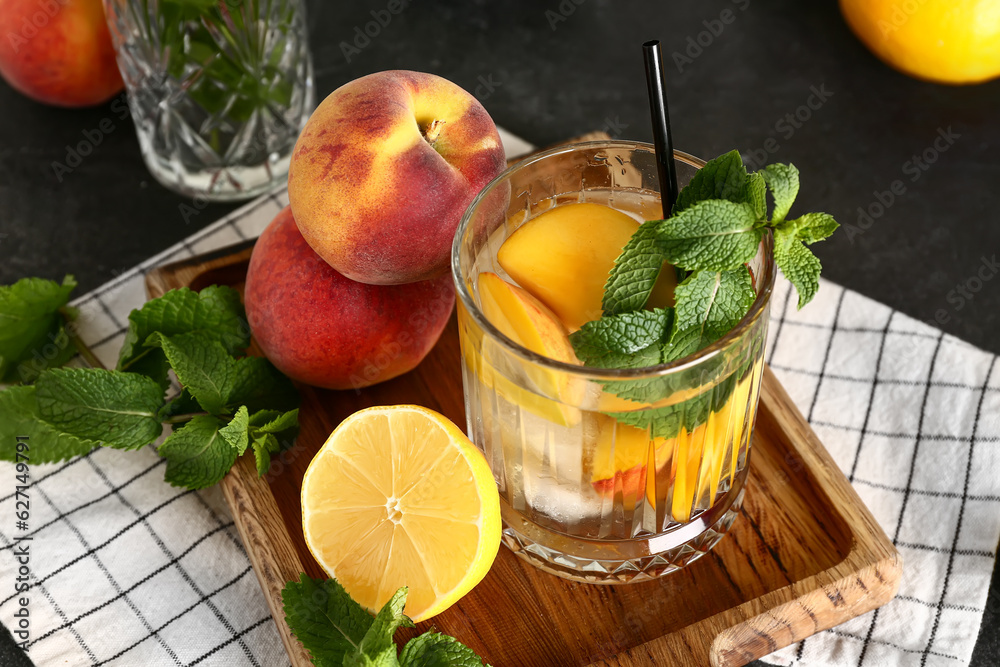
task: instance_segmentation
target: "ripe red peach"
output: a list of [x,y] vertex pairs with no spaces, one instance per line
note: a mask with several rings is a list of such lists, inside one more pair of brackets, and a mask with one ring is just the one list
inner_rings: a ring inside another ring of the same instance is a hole
[[103,103],[122,90],[123,84],[106,22],[101,0],[0,0],[0,24],[4,29],[4,35],[0,42],[0,75],[15,89],[34,100],[55,106],[72,107],[92,106]]
[[295,145],[289,169],[288,194],[300,231],[314,250],[342,274],[354,280],[372,284],[398,284],[432,278],[447,271],[454,233],[466,208],[479,191],[505,168],[505,155],[497,129],[483,106],[467,91],[436,75],[407,71],[386,71],[359,78],[335,90],[314,111]]
[[371,285],[352,281],[337,271],[312,250],[298,230],[290,208],[285,208],[267,227],[254,246],[245,284],[246,312],[253,336],[264,354],[285,374],[300,382],[331,389],[355,389],[393,378],[414,368],[436,343],[451,313],[455,298],[449,273],[429,280],[394,286]]

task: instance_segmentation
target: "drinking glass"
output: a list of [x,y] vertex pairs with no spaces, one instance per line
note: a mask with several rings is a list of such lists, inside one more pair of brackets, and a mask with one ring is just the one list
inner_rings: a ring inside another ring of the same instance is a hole
[[314,105],[311,56],[308,49],[303,0],[104,0],[105,11],[128,95],[129,104],[145,163],[158,182],[182,194],[210,201],[233,201],[257,196],[280,183],[286,174],[292,148]]
[[[468,434],[488,460],[500,492],[504,543],[520,557],[549,572],[569,579],[597,583],[624,583],[662,576],[685,566],[709,551],[729,530],[742,504],[762,369],[771,293],[775,276],[771,235],[767,233],[749,267],[757,297],[743,320],[723,338],[685,359],[642,369],[601,370],[550,359],[530,351],[504,335],[482,312],[476,277],[482,272],[493,272],[513,283],[496,260],[498,248],[519,226],[552,207],[585,201],[607,205],[641,221],[662,218],[654,149],[650,144],[625,141],[600,141],[555,148],[515,164],[487,186],[471,204],[458,228],[453,246],[452,269],[458,293],[458,314]],[[680,186],[685,185],[705,162],[676,150],[674,154]]]

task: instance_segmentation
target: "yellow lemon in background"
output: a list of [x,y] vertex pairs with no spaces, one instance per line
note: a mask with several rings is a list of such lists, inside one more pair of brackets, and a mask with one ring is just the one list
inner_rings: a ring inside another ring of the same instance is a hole
[[977,83],[1000,76],[1000,0],[840,0],[841,11],[852,30],[871,51],[889,65],[907,74],[934,82],[956,84]]

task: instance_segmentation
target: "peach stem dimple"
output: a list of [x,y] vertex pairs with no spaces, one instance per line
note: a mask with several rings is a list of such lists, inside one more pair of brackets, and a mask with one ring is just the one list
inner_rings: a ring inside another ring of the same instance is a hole
[[421,131],[426,141],[433,146],[439,135],[443,125],[446,121],[438,119],[435,119],[425,126],[421,126]]

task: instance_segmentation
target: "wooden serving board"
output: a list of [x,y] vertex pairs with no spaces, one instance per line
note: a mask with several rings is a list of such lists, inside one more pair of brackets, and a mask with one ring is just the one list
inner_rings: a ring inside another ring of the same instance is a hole
[[[764,369],[744,506],[730,532],[709,554],[688,567],[652,582],[614,586],[589,585],[564,580],[534,568],[503,547],[486,578],[454,607],[416,628],[396,633],[400,643],[432,627],[465,643],[495,667],[636,667],[654,665],[736,667],[887,603],[898,589],[902,566],[900,556],[771,372]],[[462,426],[465,420],[457,327],[454,315],[436,345],[417,369],[393,380],[359,391],[327,391],[301,385],[300,435],[292,448],[274,458],[268,475],[257,477],[252,453],[241,457],[221,485],[293,667],[312,666],[308,654],[285,624],[280,593],[286,582],[304,572],[314,577],[326,576],[305,546],[301,527],[300,486],[307,465],[337,424],[354,411],[374,405],[413,403],[435,409]],[[212,284],[227,284],[242,289],[253,241],[152,270],[145,279],[151,299],[182,285],[197,290]],[[608,139],[601,132],[574,140]]]
[[[706,556],[689,567],[652,582],[619,586],[597,586],[566,581],[538,570],[502,548],[489,574],[471,593],[446,612],[415,628],[419,633],[433,626],[470,646],[495,667],[636,667],[649,665],[738,666],[884,604],[896,594],[902,567],[899,555],[769,369],[765,369],[744,507],[729,534]],[[280,589],[304,571],[315,578],[325,576],[303,542],[300,511],[300,484],[307,465],[334,427],[350,413],[371,405],[417,403],[439,411],[460,425],[465,423],[457,328],[454,315],[437,345],[417,369],[394,380],[359,391],[328,391],[302,386],[301,432],[294,447],[276,458],[267,477],[258,479],[252,455],[244,455],[222,482],[222,488],[294,667],[313,664],[299,642],[290,634],[281,609]],[[151,298],[182,285],[197,289],[212,284],[229,284],[241,289],[251,249],[246,247],[233,253],[224,251],[157,269],[146,276]],[[402,641],[413,635],[399,632]]]

